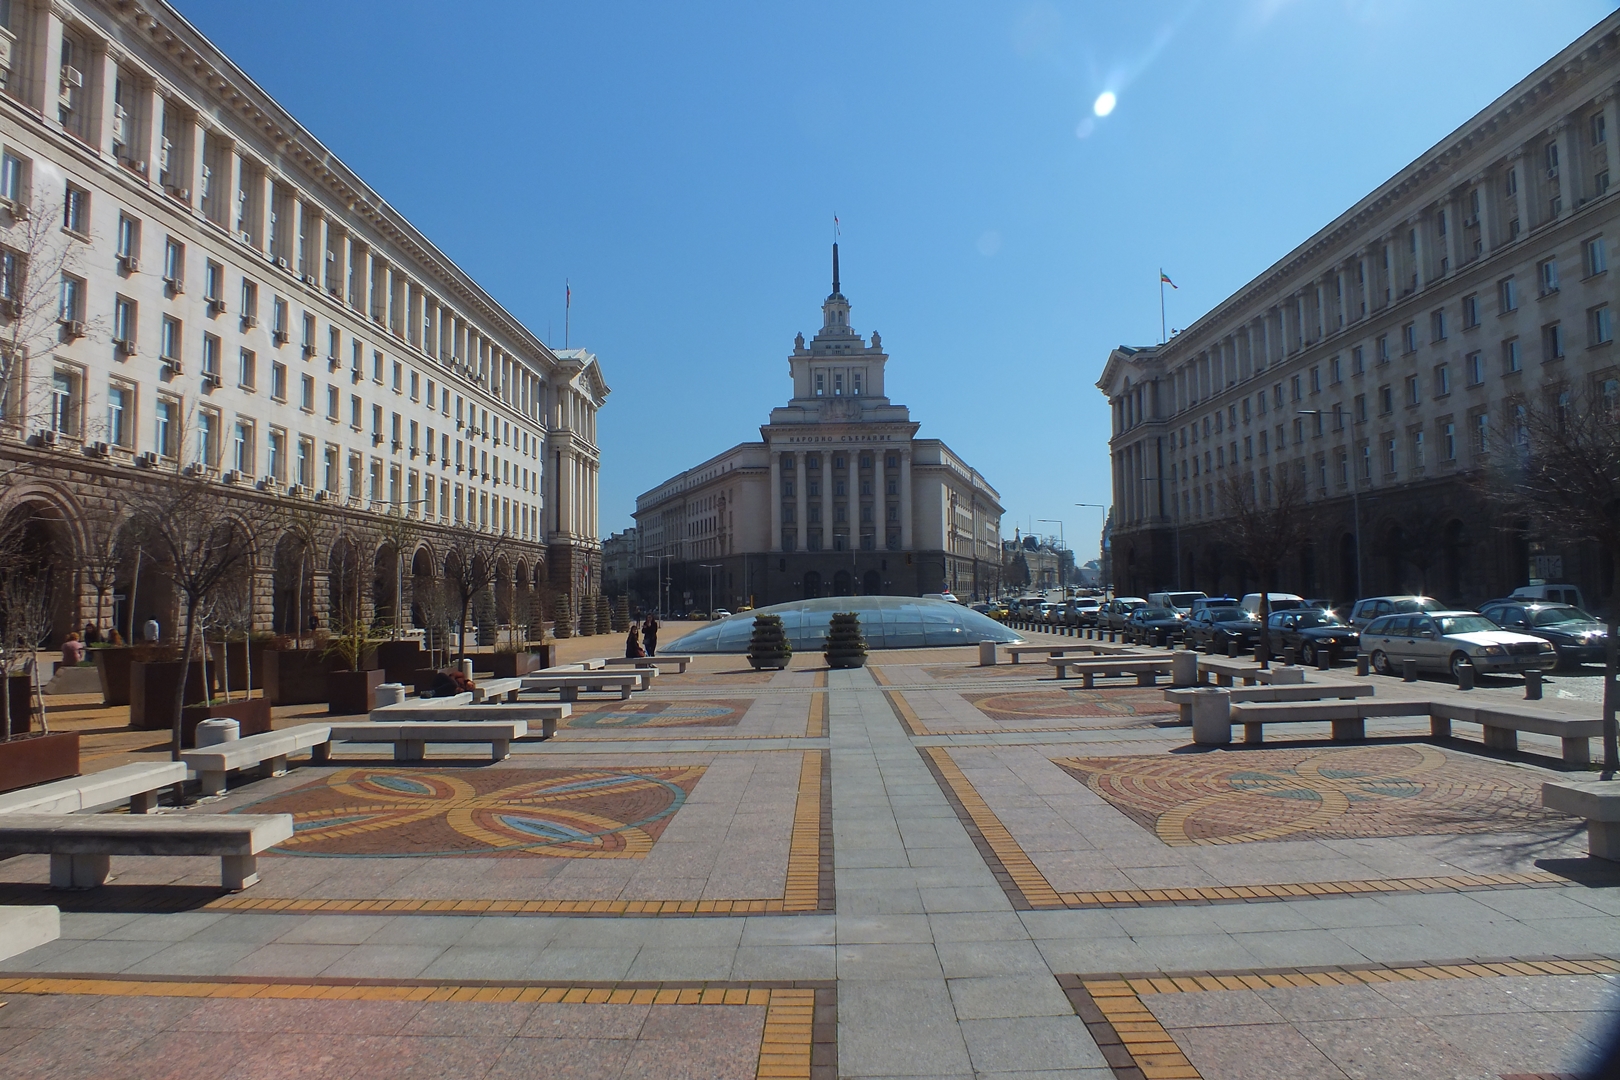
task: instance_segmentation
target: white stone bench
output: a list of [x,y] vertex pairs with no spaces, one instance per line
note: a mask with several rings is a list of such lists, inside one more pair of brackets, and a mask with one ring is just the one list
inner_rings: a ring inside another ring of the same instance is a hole
[[522,688],[522,678],[490,678],[476,684],[472,693],[472,704],[485,703],[491,699],[499,700],[503,695],[508,702],[516,702],[518,694]]
[[262,766],[266,776],[285,775],[289,755],[309,749],[314,764],[324,764],[329,758],[331,724],[311,724],[267,732],[213,745],[182,751],[182,762],[196,771],[202,795],[222,795],[226,792],[228,772]]
[[1292,702],[1255,702],[1232,705],[1231,722],[1244,724],[1245,743],[1256,744],[1263,742],[1265,724],[1330,722],[1332,740],[1357,740],[1365,738],[1365,720],[1372,717],[1428,716],[1428,702],[1376,701]]
[[1045,662],[1055,668],[1056,679],[1068,678],[1068,668],[1074,668],[1085,689],[1092,689],[1096,676],[1113,677],[1136,675],[1138,686],[1154,686],[1158,675],[1171,675],[1172,658],[1167,654],[1162,656],[1122,657],[1052,657]]
[[1201,680],[1213,675],[1218,686],[1231,687],[1236,680],[1241,680],[1244,686],[1301,684],[1305,682],[1303,667],[1281,665],[1264,668],[1254,662],[1225,658],[1200,656],[1197,662],[1198,670]]
[[1584,766],[1590,763],[1590,738],[1602,736],[1602,720],[1595,718],[1574,718],[1459,704],[1448,701],[1425,702],[1431,723],[1431,735],[1435,738],[1450,738],[1453,722],[1473,723],[1482,726],[1482,742],[1488,748],[1505,751],[1517,751],[1519,731],[1556,737],[1561,740],[1562,759],[1567,766]]
[[405,721],[458,723],[482,721],[522,721],[530,725],[540,725],[542,740],[554,737],[558,721],[571,715],[571,705],[565,702],[557,703],[536,702],[435,705],[441,699],[427,699],[420,703],[409,702],[377,709],[370,714],[373,722]]
[[395,721],[332,725],[331,733],[332,742],[372,743],[385,742],[394,743],[394,760],[399,761],[422,761],[427,743],[469,743],[490,745],[492,763],[510,757],[510,743],[527,735],[527,723],[521,719],[496,721]]
[[1620,781],[1552,781],[1543,783],[1542,801],[1545,808],[1587,819],[1588,849],[1592,857],[1620,863]]
[[0,814],[19,813],[72,813],[128,800],[131,814],[150,814],[155,810],[157,794],[164,787],[186,781],[187,769],[184,762],[166,762],[134,763],[91,774],[16,791],[0,794]]
[[693,659],[692,655],[659,654],[652,657],[614,657],[604,658],[602,662],[606,667],[633,667],[644,668],[655,667],[660,668],[670,665],[678,666],[678,673],[684,674]]
[[109,876],[110,856],[220,856],[222,886],[235,892],[258,882],[256,855],[293,836],[293,817],[288,814],[257,815],[179,814],[154,816],[17,814],[0,817],[0,855],[50,854],[50,880],[53,888],[91,888],[103,885]]
[[421,697],[409,698],[391,705],[381,706],[371,712],[372,717],[376,718],[379,713],[409,711],[425,709],[440,709],[468,705],[474,701],[473,692],[462,692],[457,694],[441,697]]
[[1054,657],[1084,653],[1089,655],[1099,653],[1096,642],[1087,642],[1060,646],[1042,645],[1006,645],[1005,649],[1011,658],[1011,662],[1015,665],[1019,664],[1023,655],[1038,655]]
[[[1305,685],[1264,686],[1233,688],[1229,691],[1232,704],[1320,701],[1330,699],[1352,699],[1372,696],[1375,688],[1369,684],[1335,684],[1318,683]],[[1164,693],[1166,702],[1178,705],[1182,724],[1192,724],[1191,712],[1194,691],[1189,689],[1167,689]]]
[[543,674],[524,676],[522,688],[524,692],[558,693],[562,701],[569,702],[577,701],[580,691],[618,691],[621,700],[628,700],[633,690],[645,686],[644,670],[625,673],[608,673],[580,672],[564,674]]

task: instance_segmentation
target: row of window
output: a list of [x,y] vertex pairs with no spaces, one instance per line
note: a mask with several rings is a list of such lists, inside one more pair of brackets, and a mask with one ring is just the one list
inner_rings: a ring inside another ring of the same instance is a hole
[[[817,498],[822,494],[820,481],[814,477],[806,479],[806,497]],[[796,482],[791,479],[783,479],[780,483],[782,497],[787,498],[795,497]],[[862,477],[859,481],[859,495],[871,497],[874,493],[874,480]],[[847,482],[843,479],[834,479],[832,494],[837,497],[845,497],[847,493]],[[900,485],[897,479],[891,478],[886,481],[886,495],[895,496],[900,495]]]
[[[824,550],[822,532],[818,529],[810,529],[805,538],[806,551],[817,552]],[[781,551],[792,552],[798,550],[799,538],[797,530],[784,530],[781,536]],[[846,532],[833,532],[831,551],[849,551],[850,538]],[[859,537],[859,549],[865,551],[876,550],[876,533],[862,532]],[[900,549],[901,539],[899,530],[890,530],[885,537],[885,549],[896,551]]]
[[[779,454],[780,467],[783,473],[793,473],[796,468],[796,455],[790,452]],[[804,464],[807,472],[819,472],[822,467],[822,456],[816,453],[804,454]],[[844,454],[832,454],[831,465],[834,472],[847,471],[848,460]],[[858,457],[858,467],[862,470],[869,470],[873,469],[874,455],[862,452]],[[890,470],[899,469],[900,457],[899,453],[890,453],[885,456],[884,467]]]
[[[791,503],[782,503],[782,519],[783,524],[796,524],[796,506]],[[860,507],[860,520],[862,524],[871,524],[874,520],[874,505],[869,503],[862,503]],[[820,524],[822,520],[821,507],[817,505],[808,505],[806,511],[808,524]],[[833,519],[835,523],[845,523],[848,519],[848,511],[846,505],[838,504],[833,507]],[[900,519],[900,508],[898,503],[887,503],[887,521],[898,523]]]

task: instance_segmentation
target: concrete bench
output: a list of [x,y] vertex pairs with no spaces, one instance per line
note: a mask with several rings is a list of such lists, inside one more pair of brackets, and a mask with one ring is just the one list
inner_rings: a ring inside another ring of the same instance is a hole
[[[1318,701],[1330,699],[1352,699],[1372,696],[1375,688],[1369,684],[1310,684],[1304,685],[1264,686],[1234,688],[1229,691],[1232,704]],[[1167,689],[1164,693],[1166,702],[1178,705],[1182,724],[1190,724],[1193,692],[1187,689]]]
[[306,750],[311,751],[312,763],[321,764],[328,760],[331,728],[326,724],[311,724],[292,728],[276,730],[182,752],[182,761],[196,771],[202,795],[222,795],[227,789],[227,774],[232,771],[262,766],[265,777],[285,775],[289,755]]
[[497,762],[510,756],[510,743],[525,736],[528,730],[526,721],[518,719],[495,721],[398,721],[332,725],[331,738],[335,742],[370,743],[386,742],[394,744],[394,760],[399,761],[422,761],[427,743],[470,743],[491,745],[491,762]]
[[1557,781],[1543,783],[1542,801],[1545,808],[1587,819],[1589,856],[1620,863],[1620,781],[1594,781],[1588,782]]
[[1082,653],[1093,654],[1101,651],[1096,647],[1098,643],[1088,642],[1083,644],[1057,646],[1045,645],[1009,645],[1005,647],[1014,665],[1021,663],[1020,657],[1025,654],[1055,657]]
[[475,685],[472,695],[472,703],[477,704],[504,697],[509,702],[516,702],[518,693],[522,690],[522,678],[491,678]]
[[652,657],[614,657],[604,658],[602,662],[607,667],[636,667],[640,668],[653,667],[661,668],[672,665],[678,667],[678,672],[684,674],[694,658],[690,655],[660,654]]
[[237,892],[258,882],[256,855],[293,836],[293,817],[288,814],[258,815],[227,815],[199,814],[151,816],[17,814],[0,818],[0,856],[50,854],[50,881],[53,888],[94,888],[107,882],[111,856],[218,856],[221,860],[221,881],[224,888]]
[[71,813],[128,800],[131,814],[151,814],[156,808],[157,793],[163,788],[186,780],[187,770],[183,762],[131,763],[100,772],[11,792],[0,795],[0,814],[21,813]]
[[372,711],[373,718],[378,713],[386,711],[401,711],[423,709],[448,708],[473,704],[474,696],[472,692],[463,692],[443,697],[423,697],[409,698],[391,705],[380,706]]
[[1051,657],[1045,662],[1054,668],[1056,679],[1068,678],[1068,668],[1074,668],[1085,689],[1092,689],[1096,676],[1113,677],[1136,675],[1138,686],[1154,686],[1158,675],[1171,673],[1172,659],[1168,655],[1161,657]]
[[1517,751],[1519,731],[1556,737],[1561,740],[1562,761],[1568,766],[1584,766],[1590,764],[1590,739],[1602,735],[1602,720],[1594,718],[1572,718],[1457,704],[1447,701],[1427,702],[1432,738],[1450,738],[1453,722],[1475,723],[1482,727],[1482,742],[1488,748],[1505,751]]
[[603,670],[607,663],[605,658],[591,658],[570,663],[557,665],[529,673],[531,675],[538,675],[561,674]]
[[413,704],[407,709],[402,705],[388,706],[372,711],[372,722],[406,721],[452,723],[487,721],[497,722],[515,720],[540,727],[542,740],[554,737],[558,721],[571,715],[571,704],[565,703],[524,702],[516,704],[497,703],[465,704],[435,707],[435,699],[429,699],[422,705]]
[[1213,675],[1218,686],[1231,687],[1236,680],[1241,680],[1244,686],[1301,684],[1305,681],[1303,668],[1281,665],[1264,669],[1257,663],[1226,658],[1210,657],[1199,657],[1196,663],[1201,680]]
[[1231,710],[1232,724],[1244,724],[1245,743],[1256,744],[1263,742],[1263,727],[1269,723],[1330,723],[1332,740],[1359,740],[1365,738],[1365,720],[1372,717],[1428,716],[1428,702],[1374,701],[1351,701],[1328,702],[1254,702],[1234,705]]
[[609,692],[618,691],[621,700],[628,700],[633,690],[643,687],[645,683],[643,670],[624,673],[611,673],[579,672],[555,675],[544,673],[523,677],[522,688],[524,692],[558,693],[564,702],[577,701],[581,690]]

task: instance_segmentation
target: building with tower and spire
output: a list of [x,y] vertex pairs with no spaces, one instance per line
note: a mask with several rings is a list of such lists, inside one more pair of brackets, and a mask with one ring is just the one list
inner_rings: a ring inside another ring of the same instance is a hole
[[635,578],[637,597],[650,606],[665,579],[672,608],[707,605],[711,575],[715,606],[763,605],[819,596],[953,592],[966,601],[998,592],[1001,564],[999,495],[983,476],[938,439],[921,439],[908,407],[890,402],[885,388],[887,357],[877,331],[864,338],[851,327],[849,300],[841,292],[838,245],[833,243],[832,290],[822,305],[823,325],[809,343],[798,333],[788,360],[793,396],[760,429],[761,441],[741,443],[667,480],[638,498],[635,514],[642,569]]

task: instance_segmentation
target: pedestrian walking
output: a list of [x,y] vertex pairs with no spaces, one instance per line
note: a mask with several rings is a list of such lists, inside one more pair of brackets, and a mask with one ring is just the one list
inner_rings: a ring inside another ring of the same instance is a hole
[[651,657],[656,656],[656,648],[659,625],[655,614],[649,613],[642,629],[642,634],[646,656]]
[[629,628],[626,643],[625,657],[633,659],[644,657],[646,654],[640,640],[639,627],[633,622]]

